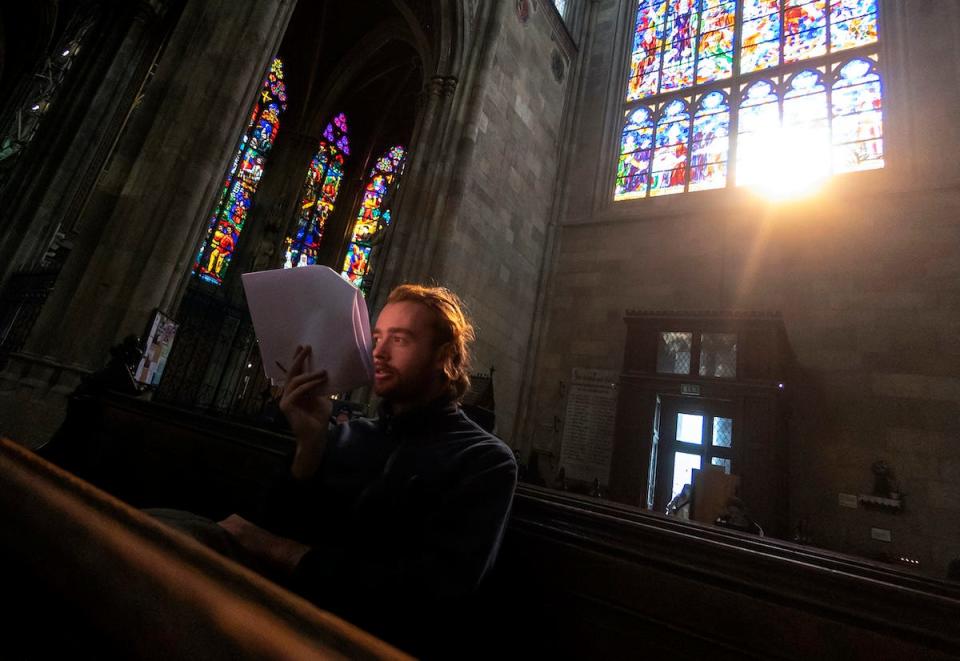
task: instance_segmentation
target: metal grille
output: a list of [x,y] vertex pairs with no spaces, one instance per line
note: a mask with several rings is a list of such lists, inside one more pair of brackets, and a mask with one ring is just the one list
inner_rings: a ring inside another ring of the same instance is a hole
[[231,419],[277,431],[286,430],[286,424],[277,406],[279,389],[273,388],[265,377],[252,323],[245,310],[237,308],[190,287],[181,305],[178,316],[180,325],[169,360],[154,399],[172,405],[219,416],[228,414]]
[[39,315],[46,300],[52,291],[58,274],[58,270],[50,271],[24,272],[15,274],[11,277],[0,298],[0,369],[4,366],[10,354],[22,349]]

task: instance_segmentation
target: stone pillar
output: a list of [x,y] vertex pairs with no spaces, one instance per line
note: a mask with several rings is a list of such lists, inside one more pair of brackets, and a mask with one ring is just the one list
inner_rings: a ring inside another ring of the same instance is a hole
[[[62,375],[97,368],[105,362],[109,348],[127,333],[142,334],[154,308],[175,311],[186,285],[197,246],[207,227],[207,214],[214,203],[226,165],[235,152],[237,137],[245,127],[254,96],[278,47],[296,0],[188,0],[168,43],[146,98],[121,140],[109,174],[101,182],[81,222],[84,228],[34,329],[25,351],[14,356],[0,380],[0,390],[70,391],[77,379],[62,379]],[[19,406],[7,413],[5,402],[0,402],[0,412],[11,429],[27,429],[34,417]],[[63,410],[62,396],[59,402],[48,402],[44,410]]]
[[457,77],[436,75],[429,80],[425,89],[422,113],[418,119],[410,144],[409,152],[411,157],[404,175],[406,185],[402,186],[393,206],[395,217],[410,220],[397,223],[387,236],[381,251],[379,273],[371,297],[376,308],[382,307],[392,287],[405,280],[410,269],[407,263],[410,255],[418,252],[409,250],[418,241],[423,240],[424,222],[411,222],[426,218],[431,214],[440,183],[438,176],[444,157],[444,132],[451,119],[452,99],[458,83]]
[[[142,331],[153,308],[175,309],[197,246],[206,229],[206,217],[221,184],[222,174],[248,118],[249,109],[295,4],[290,0],[234,2],[227,0],[205,2],[190,0],[163,56],[147,104],[130,133],[144,132],[142,144],[122,144],[115,167],[127,168],[124,185],[109,217],[101,219],[102,232],[89,231],[66,266],[61,278],[76,286],[59,287],[46,306],[28,350],[93,368],[103,361],[110,346],[127,333]],[[129,143],[140,143],[133,134]]]
[[[442,270],[441,239],[450,218],[457,213],[461,193],[469,176],[483,96],[491,71],[502,22],[508,19],[513,3],[500,0],[481,4],[475,19],[476,32],[462,66],[461,78],[448,73],[433,77],[430,82],[430,97],[420,129],[421,135],[415,151],[411,150],[411,164],[415,169],[407,175],[406,189],[415,189],[419,194],[408,193],[395,204],[397,224],[388,249],[386,266],[380,273],[389,273],[390,284],[428,279]],[[382,281],[375,297],[377,303],[382,304],[391,287]]]
[[160,45],[165,29],[166,2],[140,0],[103,6],[94,19],[96,23],[86,35],[79,57],[53,102],[53,108],[41,127],[43,132],[28,148],[14,175],[16,179],[5,193],[2,202],[5,213],[4,231],[0,237],[0,282],[19,268],[36,268],[57,229],[64,231],[68,243],[74,240],[73,229],[79,214],[98,178]]

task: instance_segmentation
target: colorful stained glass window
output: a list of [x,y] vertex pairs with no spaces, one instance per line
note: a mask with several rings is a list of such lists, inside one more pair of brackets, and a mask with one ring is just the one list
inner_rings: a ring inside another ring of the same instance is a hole
[[649,172],[653,143],[654,124],[652,111],[646,107],[639,107],[627,113],[627,122],[622,135],[616,194],[615,199],[628,199],[646,196],[649,179]]
[[346,115],[339,113],[327,126],[307,173],[302,192],[297,227],[294,235],[286,238],[284,268],[315,264],[318,250],[327,221],[334,208],[343,176],[344,159],[350,153]]
[[727,94],[722,91],[714,91],[707,94],[701,99],[694,117],[693,126],[689,190],[702,190],[726,186],[727,176],[727,159],[729,144],[729,130],[730,112]]
[[685,100],[676,99],[663,107],[657,125],[651,177],[650,195],[659,195],[676,193],[684,190],[686,179],[688,140],[690,129],[690,117]]
[[877,39],[877,0],[831,0],[830,7],[830,41],[832,50],[837,51],[875,43]]
[[209,228],[198,252],[193,268],[193,273],[203,280],[218,285],[222,283],[224,275],[230,263],[263,172],[264,165],[275,140],[280,125],[279,116],[285,111],[287,98],[282,63],[279,58],[274,58],[262,84],[252,110],[247,129],[241,137],[237,153],[226,175],[218,203],[209,222]]
[[696,35],[699,18],[698,6],[700,0],[668,0],[668,10],[664,36],[661,71],[660,92],[689,88],[693,84],[696,47]]
[[390,224],[391,217],[388,209],[384,208],[385,197],[395,184],[402,169],[406,154],[404,147],[399,145],[393,147],[377,160],[371,171],[364,189],[364,194],[353,230],[341,274],[346,279],[367,294],[371,285],[369,277],[372,249],[382,230]]
[[741,46],[740,69],[743,74],[765,69],[780,64],[780,0],[744,0],[743,21],[741,32]]
[[704,3],[700,21],[696,74],[696,82],[700,84],[729,78],[733,72],[733,62],[735,15],[736,3],[732,0],[710,0]]
[[874,60],[859,58],[848,62],[838,69],[838,74],[832,88],[832,115],[833,169],[837,172],[843,172],[883,167],[881,82]]
[[664,25],[666,14],[666,0],[639,0],[634,32],[633,49],[631,57],[631,71],[628,83],[627,100],[632,101],[656,94],[659,90],[660,54],[663,41]]
[[614,195],[619,200],[715,188],[776,177],[788,155],[825,174],[882,167],[882,88],[876,49],[878,38],[878,0],[638,0]]
[[802,1],[798,0],[785,0],[783,23],[784,40],[783,53],[784,62],[794,62],[825,54],[827,47],[826,13],[825,0]]

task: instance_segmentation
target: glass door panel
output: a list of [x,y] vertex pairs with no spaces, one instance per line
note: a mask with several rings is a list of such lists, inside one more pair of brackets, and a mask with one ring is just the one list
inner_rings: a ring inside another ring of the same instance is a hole
[[685,485],[692,483],[692,469],[701,469],[701,463],[702,457],[698,454],[693,454],[682,452],[675,452],[674,457],[674,469],[671,499],[680,493]]

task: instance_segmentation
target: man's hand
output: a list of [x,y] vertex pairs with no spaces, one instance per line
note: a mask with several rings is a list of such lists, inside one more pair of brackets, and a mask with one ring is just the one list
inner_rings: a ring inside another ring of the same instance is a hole
[[231,536],[253,556],[272,568],[287,573],[292,572],[305,554],[309,551],[309,547],[293,540],[275,535],[261,528],[237,515],[233,514],[219,523]]
[[311,346],[297,346],[292,365],[287,373],[287,379],[279,405],[290,424],[297,440],[297,448],[291,471],[295,478],[302,479],[312,476],[318,468],[325,449],[327,432],[330,415],[332,411],[332,403],[330,399],[319,394],[327,380],[326,371],[305,372],[305,363],[311,352]]

